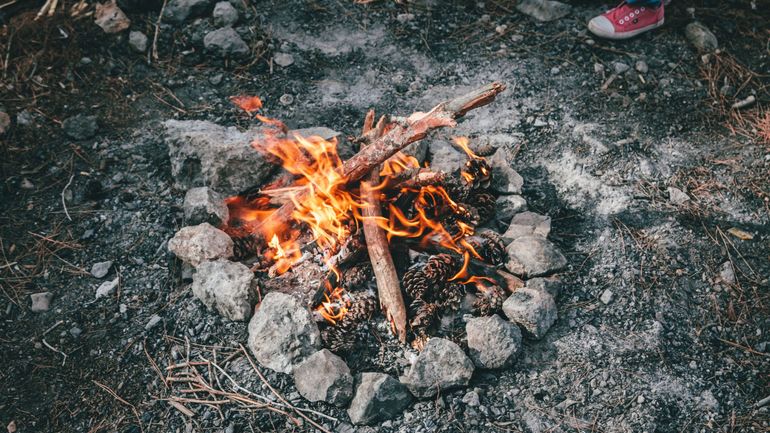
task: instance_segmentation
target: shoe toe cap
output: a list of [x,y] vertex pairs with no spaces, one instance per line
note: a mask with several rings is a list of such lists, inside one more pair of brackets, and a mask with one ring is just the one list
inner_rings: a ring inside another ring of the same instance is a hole
[[590,30],[595,34],[602,36],[612,36],[615,32],[614,26],[612,24],[605,16],[601,15],[590,20],[588,25]]

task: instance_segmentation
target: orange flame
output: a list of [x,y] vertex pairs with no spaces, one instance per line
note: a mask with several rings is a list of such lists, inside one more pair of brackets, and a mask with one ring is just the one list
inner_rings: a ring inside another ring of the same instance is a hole
[[[295,134],[287,137],[285,126],[280,121],[255,114],[255,118],[272,127],[250,144],[258,151],[276,158],[288,173],[294,176],[294,183],[270,186],[262,190],[257,198],[247,199],[240,196],[232,197],[226,200],[231,212],[231,221],[240,221],[251,227],[257,227],[263,239],[269,239],[265,255],[273,264],[272,270],[280,274],[289,270],[302,256],[298,230],[288,226],[267,223],[276,206],[270,199],[291,200],[295,207],[292,216],[293,220],[309,228],[313,239],[324,251],[335,251],[350,234],[350,227],[363,221],[361,209],[365,206],[357,191],[347,186],[349,180],[340,174],[343,162],[337,152],[337,140],[326,140],[317,136],[305,137]],[[413,196],[414,215],[408,217],[383,191],[382,198],[388,211],[385,216],[373,218],[377,225],[387,232],[388,241],[394,238],[415,238],[425,245],[439,245],[464,257],[462,269],[451,279],[465,283],[477,283],[482,278],[469,275],[468,269],[471,258],[482,258],[464,238],[474,233],[474,227],[460,222],[455,223],[456,230],[450,233],[441,221],[448,214],[465,212],[462,206],[454,201],[442,186],[427,185],[416,189],[399,191]],[[344,318],[351,301],[342,288],[327,284],[324,300],[315,310],[332,324]],[[420,166],[419,161],[414,157],[398,152],[384,163],[380,172],[385,186],[389,177]],[[263,107],[259,97],[231,97],[234,103],[251,115]],[[472,159],[480,159],[469,149],[467,137],[459,137],[454,140]],[[301,201],[297,199],[297,191],[304,191]],[[330,265],[332,272],[339,273]]]

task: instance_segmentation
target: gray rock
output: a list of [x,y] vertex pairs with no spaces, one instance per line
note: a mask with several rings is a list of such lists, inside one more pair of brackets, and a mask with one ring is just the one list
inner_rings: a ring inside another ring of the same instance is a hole
[[488,159],[489,164],[492,169],[492,177],[491,188],[501,194],[521,194],[523,183],[523,178],[512,168],[513,158],[506,150],[501,148]]
[[[16,117],[17,125],[22,126],[28,126],[33,124],[34,120],[34,114],[28,110],[23,110],[18,113]],[[10,122],[7,122],[8,126],[6,128],[10,127]]]
[[76,326],[73,326],[69,331],[70,335],[74,338],[79,338],[79,337],[82,333],[82,329]]
[[464,153],[454,148],[449,142],[442,140],[434,140],[429,143],[430,164],[431,168],[436,171],[442,171],[448,173],[453,173],[462,168],[468,159]]
[[322,349],[307,358],[293,369],[293,375],[296,388],[303,397],[310,401],[324,401],[341,407],[349,402],[353,394],[353,378],[347,365],[343,359],[326,349]]
[[669,199],[671,203],[678,206],[683,204],[689,201],[690,197],[683,191],[675,187],[668,187]]
[[225,258],[230,258],[233,254],[233,241],[227,234],[207,223],[204,223],[194,226],[185,227],[178,231],[175,235],[168,243],[168,249],[183,261],[197,267],[201,262]]
[[699,22],[692,22],[685,27],[685,35],[692,45],[700,52],[712,52],[718,48],[718,42],[716,37],[706,26]]
[[371,424],[384,421],[396,417],[410,404],[412,398],[405,386],[389,375],[382,373],[362,373],[355,391],[355,395],[347,412],[352,422],[357,425]]
[[302,137],[308,137],[317,136],[322,138],[325,140],[332,140],[333,138],[340,137],[342,133],[334,130],[327,127],[319,126],[311,127],[293,130],[288,133],[289,136],[298,135]]
[[42,292],[38,293],[30,294],[31,304],[31,311],[36,313],[45,312],[49,310],[51,302],[53,298],[53,293],[49,292]]
[[557,247],[541,236],[526,236],[514,240],[507,246],[508,259],[505,266],[512,273],[517,276],[530,278],[535,277],[544,276],[555,273],[564,269],[567,264],[567,260]]
[[646,62],[642,60],[640,60],[636,62],[635,67],[636,71],[642,74],[646,74],[649,70],[649,68]]
[[280,52],[275,54],[273,60],[276,65],[283,67],[288,67],[294,63],[294,59],[292,55],[288,53],[280,53]]
[[520,12],[530,16],[542,22],[546,22],[559,19],[569,14],[572,8],[571,6],[557,1],[547,0],[522,0],[516,4],[516,9]]
[[401,152],[406,155],[414,157],[421,164],[426,160],[428,152],[429,147],[427,141],[421,140],[406,146]]
[[242,57],[248,55],[250,51],[249,47],[237,32],[231,27],[224,27],[210,32],[205,35],[203,39],[203,43],[206,50],[221,57]]
[[212,1],[210,0],[170,0],[165,7],[163,17],[164,21],[180,24],[190,17],[201,16],[205,14],[210,10]]
[[85,140],[93,137],[96,133],[98,129],[97,121],[97,117],[80,114],[69,118],[65,119],[62,124],[63,129],[66,135],[71,138],[77,140]]
[[736,277],[733,265],[731,261],[727,261],[722,264],[719,276],[721,281],[724,283],[731,285],[736,283]]
[[555,277],[540,277],[536,278],[533,278],[526,281],[526,287],[530,289],[544,292],[549,293],[552,297],[556,298],[559,294],[561,290],[562,284],[561,280]]
[[496,205],[496,216],[500,222],[507,223],[512,219],[514,215],[525,210],[527,206],[526,200],[521,195],[502,195],[497,198]]
[[238,21],[239,16],[238,12],[233,5],[226,1],[223,1],[216,3],[212,13],[212,17],[214,25],[219,27],[232,26]]
[[191,225],[200,224],[205,222],[215,226],[219,226],[229,220],[229,212],[223,196],[210,188],[206,187],[198,187],[188,190],[185,196],[183,208],[185,217],[186,224]]
[[160,323],[162,319],[159,315],[155,314],[153,314],[148,321],[145,326],[145,329],[149,331],[155,327]]
[[102,262],[98,262],[93,264],[90,272],[93,277],[101,279],[107,275],[109,271],[113,264],[113,261],[106,261]]
[[255,128],[242,132],[234,127],[225,127],[206,121],[187,120],[183,121],[169,120],[163,123],[165,130],[165,141],[168,146],[171,163],[171,171],[175,181],[175,188],[186,190],[196,186],[206,185],[226,195],[233,195],[253,186],[263,184],[274,171],[274,166],[265,161],[261,154],[251,147],[250,142],[261,135],[261,129]]
[[428,342],[407,373],[401,380],[415,396],[420,398],[431,397],[444,390],[467,385],[474,371],[473,363],[458,345],[451,341],[441,338],[432,338]]
[[209,81],[212,85],[217,86],[221,83],[224,77],[223,73],[219,73],[214,75],[209,78]]
[[255,357],[260,364],[275,371],[288,374],[292,373],[294,367],[300,363],[306,358],[320,349],[320,332],[309,311],[305,308],[292,296],[278,292],[270,292],[263,299],[253,316],[249,324],[249,335],[248,344]]
[[476,391],[472,390],[470,391],[469,391],[464,395],[462,399],[463,403],[464,403],[471,407],[478,407],[480,404],[480,399],[479,395]]
[[119,282],[119,277],[117,277],[110,281],[103,282],[96,290],[95,298],[98,299],[110,296],[114,294],[117,289]]
[[246,321],[251,317],[256,301],[256,295],[251,286],[254,275],[248,267],[242,264],[221,259],[214,261],[200,263],[196,269],[191,287],[193,295],[199,299],[210,309],[215,309],[224,317],[232,321]]
[[603,304],[607,305],[608,304],[613,300],[614,294],[610,289],[605,289],[601,295],[600,300]]
[[615,62],[614,61],[613,66],[615,73],[619,75],[623,74],[629,70],[630,70],[630,66],[627,64],[623,62]]
[[513,293],[503,304],[503,311],[510,320],[520,326],[527,336],[535,339],[539,339],[543,337],[557,319],[557,308],[553,297],[547,293],[525,288],[520,288]]
[[472,318],[467,322],[466,327],[469,355],[478,368],[494,369],[507,367],[513,364],[521,347],[522,337],[519,328],[512,323],[504,320],[498,315]]
[[413,20],[415,17],[415,15],[411,13],[402,13],[397,15],[396,19],[401,23],[406,23]]
[[147,50],[148,42],[148,37],[143,33],[139,31],[131,31],[129,34],[129,38],[128,42],[131,49],[138,53],[143,53]]
[[551,226],[551,217],[542,215],[530,211],[526,211],[515,215],[512,219],[507,231],[501,237],[507,244],[519,238],[527,236],[538,236],[546,238],[550,232]]

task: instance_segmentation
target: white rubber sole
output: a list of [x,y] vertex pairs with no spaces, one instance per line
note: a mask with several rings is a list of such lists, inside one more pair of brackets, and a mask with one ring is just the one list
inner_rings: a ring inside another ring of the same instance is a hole
[[617,40],[622,40],[631,38],[648,31],[652,30],[661,26],[665,23],[665,18],[660,20],[660,21],[645,27],[637,29],[632,31],[620,33],[613,33],[607,32],[593,24],[592,20],[588,24],[589,30],[595,35],[606,39]]

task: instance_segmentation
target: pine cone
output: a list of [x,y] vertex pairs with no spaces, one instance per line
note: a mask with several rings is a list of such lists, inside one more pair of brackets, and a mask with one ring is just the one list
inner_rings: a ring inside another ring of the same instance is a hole
[[414,339],[413,339],[411,344],[412,348],[418,351],[422,351],[430,338],[425,331],[418,331],[415,335]]
[[480,293],[478,298],[474,304],[474,309],[482,316],[488,316],[499,312],[502,308],[506,293],[503,289],[495,285],[493,286],[487,287],[487,289]]
[[439,286],[446,284],[448,280],[458,272],[457,264],[453,256],[441,253],[430,257],[427,262],[423,270],[423,272],[427,280],[434,285]]
[[499,234],[490,230],[486,230],[477,235],[485,240],[484,244],[483,244],[479,253],[485,261],[494,265],[500,265],[506,260],[507,254],[504,242]]
[[491,181],[491,168],[484,158],[473,158],[466,162],[462,170],[467,176],[463,177],[469,182],[469,186],[474,189],[487,188]]
[[413,306],[416,306],[409,325],[414,329],[418,329],[425,330],[431,327],[436,321],[438,313],[439,304],[431,303],[426,303],[417,301],[419,302],[413,303]]
[[248,234],[243,236],[238,236],[232,237],[233,244],[234,258],[236,260],[242,260],[251,257],[256,256],[260,247],[260,243],[257,237],[252,234]]
[[455,311],[460,308],[465,293],[465,289],[464,285],[457,283],[449,283],[439,291],[437,298],[439,301],[440,308],[445,309],[450,309]]
[[359,288],[365,288],[368,282],[372,281],[373,271],[369,263],[357,265],[343,271],[342,273],[342,279],[341,283],[343,288],[347,290],[353,290]]
[[413,299],[422,299],[428,291],[430,285],[431,285],[422,269],[416,268],[410,268],[404,275],[402,280],[404,289],[409,298]]
[[479,224],[480,220],[480,216],[478,210],[472,205],[465,203],[458,203],[458,207],[455,210],[454,215],[449,219],[453,218],[458,221],[461,221],[466,224],[470,226],[475,227]]
[[352,302],[343,318],[336,324],[328,324],[326,328],[322,331],[322,338],[326,347],[333,352],[343,352],[351,350],[358,341],[357,331],[361,324],[369,320],[377,310],[378,306],[376,298],[368,294],[361,294]]
[[364,294],[356,297],[349,307],[340,324],[346,326],[352,326],[370,320],[372,316],[377,310],[378,306],[378,302],[375,297],[367,294]]
[[453,201],[457,202],[461,202],[466,201],[469,196],[471,191],[467,183],[466,183],[459,177],[451,177],[445,181],[443,186],[445,190],[449,196]]
[[350,351],[355,346],[356,342],[355,328],[339,325],[329,325],[320,333],[325,346],[331,351],[337,353]]
[[486,143],[488,144],[479,144],[471,147],[472,151],[478,156],[483,157],[487,157],[491,156],[496,152],[498,148],[492,144]]
[[476,210],[479,216],[479,222],[482,224],[488,222],[494,217],[496,210],[496,198],[491,194],[485,192],[481,192],[471,196],[470,203]]

